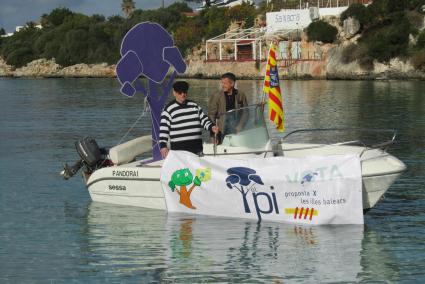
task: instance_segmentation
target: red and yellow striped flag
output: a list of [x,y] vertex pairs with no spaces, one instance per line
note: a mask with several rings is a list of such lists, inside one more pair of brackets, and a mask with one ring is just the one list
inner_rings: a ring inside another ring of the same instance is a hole
[[263,89],[264,93],[268,95],[269,113],[269,117],[272,122],[276,125],[276,129],[280,132],[284,132],[284,118],[282,98],[279,82],[279,78],[278,73],[276,57],[276,47],[274,43],[272,43],[269,52],[268,60],[266,68],[266,72]]

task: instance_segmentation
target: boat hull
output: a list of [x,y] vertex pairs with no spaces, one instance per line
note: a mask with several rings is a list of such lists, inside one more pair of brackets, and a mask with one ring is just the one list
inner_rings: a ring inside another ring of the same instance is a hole
[[[150,167],[146,168],[135,165],[127,167],[112,167],[99,169],[93,173],[87,181],[88,190],[93,201],[107,203],[148,208],[155,209],[166,210],[166,205],[163,191],[161,187],[160,178],[160,167]],[[395,159],[394,161],[401,163],[398,171],[388,172],[387,174],[378,172],[374,174],[369,171],[369,175],[366,174],[368,166],[367,162],[362,162],[362,168],[363,176],[362,181],[363,193],[363,208],[366,210],[372,208],[381,199],[384,194],[404,170],[404,164],[397,159],[391,156],[385,158]]]
[[134,206],[155,209],[160,209],[165,210],[166,208],[164,195],[160,183],[160,167],[154,167],[144,168],[134,165],[130,167],[113,167],[103,168],[96,171],[86,180],[88,190],[93,201],[122,205]]
[[364,177],[362,179],[362,184],[363,192],[362,190],[363,200],[363,208],[367,210],[374,207],[379,200],[382,199],[385,193],[388,189],[401,174],[402,173],[393,173],[395,174],[381,175],[382,176]]
[[[134,206],[146,208],[166,210],[165,199],[159,181],[130,180],[128,181],[116,180],[118,181],[110,180],[103,180],[91,185],[88,189],[92,200],[97,202],[108,203],[119,205]],[[116,191],[110,190],[111,186],[118,186],[125,187],[125,190]]]

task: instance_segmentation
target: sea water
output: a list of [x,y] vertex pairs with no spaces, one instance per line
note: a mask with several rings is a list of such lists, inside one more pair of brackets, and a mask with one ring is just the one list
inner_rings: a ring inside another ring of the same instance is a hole
[[[0,85],[0,282],[5,283],[104,283],[108,282],[139,283],[182,283],[229,282],[244,283],[395,282],[420,283],[425,281],[425,96],[425,82],[377,81],[281,81],[287,132],[299,128],[392,128],[398,131],[396,143],[388,151],[407,165],[407,171],[393,184],[380,202],[366,214],[364,226],[321,226],[311,227],[272,223],[259,224],[245,220],[169,214],[162,211],[92,202],[80,176],[64,181],[59,175],[63,162],[73,162],[78,158],[74,145],[75,140],[86,135],[94,137],[101,146],[113,146],[119,142],[150,133],[150,113],[143,112],[145,99],[138,93],[133,99],[119,95],[119,86],[115,79],[16,79],[2,78]],[[189,96],[206,109],[209,96],[219,88],[219,80],[190,80]],[[250,104],[261,100],[261,81],[238,81],[238,88],[248,94]],[[320,138],[336,138],[333,134]]]

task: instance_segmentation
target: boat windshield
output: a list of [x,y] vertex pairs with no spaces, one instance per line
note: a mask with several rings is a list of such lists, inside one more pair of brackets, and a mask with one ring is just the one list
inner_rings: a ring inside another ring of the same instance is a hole
[[252,105],[227,112],[220,117],[223,126],[221,130],[223,134],[223,138],[222,145],[251,148],[253,149],[264,148],[267,143],[269,138],[264,118],[264,109],[263,105]]

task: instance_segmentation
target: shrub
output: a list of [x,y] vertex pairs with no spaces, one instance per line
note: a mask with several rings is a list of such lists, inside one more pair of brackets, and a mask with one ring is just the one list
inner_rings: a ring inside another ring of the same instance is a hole
[[373,41],[369,41],[368,44],[369,51],[368,53],[371,57],[376,59],[381,62],[388,62],[392,58],[402,55],[406,54],[408,46],[408,34],[404,33],[400,33],[400,31],[394,28],[390,28],[389,30],[383,33],[378,33]]
[[420,13],[414,10],[412,11],[408,11],[406,14],[407,18],[409,21],[412,27],[416,28],[414,29],[419,29],[423,26],[424,20],[424,16]]
[[230,19],[225,15],[227,9],[223,8],[212,7],[207,9],[202,10],[200,14],[202,21],[202,25],[204,28],[203,32],[204,38],[208,39],[219,35],[225,32],[228,27],[230,23]]
[[402,12],[398,12],[393,14],[387,22],[368,30],[359,41],[367,46],[368,51],[367,53],[371,58],[376,59],[380,62],[387,62],[394,57],[406,55],[408,50],[409,40],[409,32],[411,32],[412,28],[409,22]]
[[407,9],[409,5],[410,0],[403,0],[391,1],[385,0],[386,4],[386,11],[389,13],[403,11]]
[[44,27],[48,28],[49,27],[54,27],[59,26],[63,23],[64,23],[67,18],[72,16],[75,14],[67,8],[56,8],[49,13],[51,14],[46,14],[42,15],[41,22],[43,26]]
[[16,67],[20,67],[24,66],[29,62],[30,62],[35,59],[36,59],[36,57],[30,47],[21,47],[17,48],[9,54],[6,58],[7,63]]
[[202,27],[193,19],[188,19],[184,24],[177,28],[173,35],[176,44],[184,56],[187,52],[187,50],[194,47],[197,43],[201,41],[202,31]]
[[1,53],[4,58],[8,64],[16,67],[20,67],[25,65],[34,59],[39,58],[37,54],[33,48],[33,42],[38,38],[40,34],[40,30],[36,28],[30,27],[25,27],[11,37],[3,38],[1,46]]
[[408,6],[409,9],[411,10],[415,10],[419,12],[422,12],[422,6],[425,5],[425,0],[410,0]]
[[313,22],[307,27],[307,32],[308,40],[311,41],[321,41],[325,43],[332,43],[335,41],[338,30],[333,26],[322,20],[317,21]]
[[227,9],[226,16],[227,16],[232,20],[241,21],[245,21],[245,27],[251,27],[254,25],[254,21],[256,16],[256,10],[254,6],[247,3],[243,3],[242,5],[238,5],[233,7],[228,10]]

